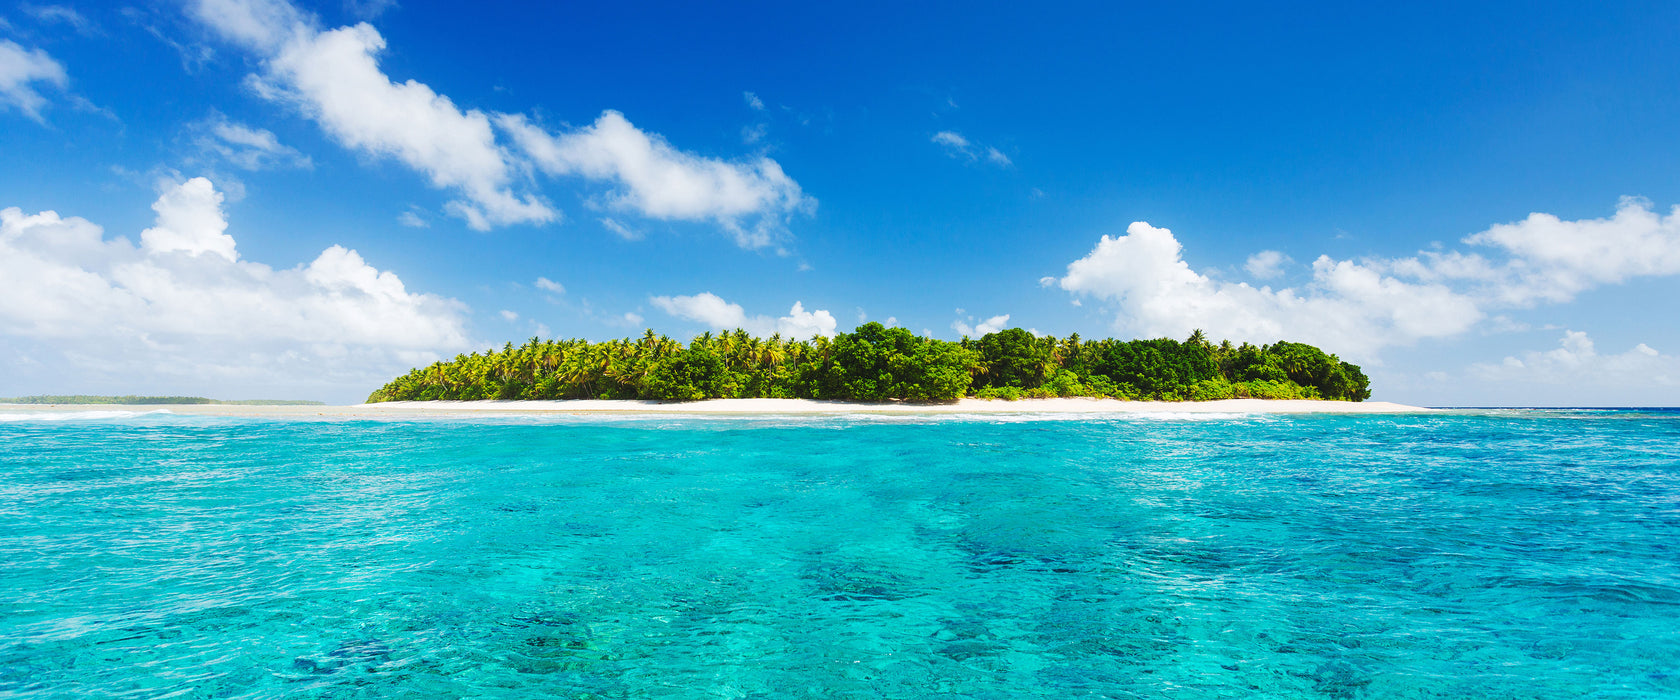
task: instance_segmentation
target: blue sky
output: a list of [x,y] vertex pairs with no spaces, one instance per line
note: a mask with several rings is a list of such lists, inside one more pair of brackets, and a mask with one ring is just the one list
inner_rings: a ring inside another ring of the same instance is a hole
[[1018,4],[740,5],[732,8],[632,3],[474,7],[367,0],[310,4],[260,0],[0,5],[0,393],[168,393],[354,401],[407,366],[538,335],[603,339],[654,329],[683,339],[717,326],[804,335],[848,330],[867,318],[950,339],[1004,325],[1089,337],[1181,336],[1198,327],[1217,339],[1310,341],[1366,367],[1378,398],[1431,405],[1670,405],[1680,377],[1680,177],[1679,7],[1669,3],[1424,5],[1353,9],[1328,4],[1028,7]]

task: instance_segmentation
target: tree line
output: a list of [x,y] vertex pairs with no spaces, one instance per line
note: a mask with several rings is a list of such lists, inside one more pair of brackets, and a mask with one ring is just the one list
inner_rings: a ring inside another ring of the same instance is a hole
[[1370,397],[1369,381],[1359,368],[1308,344],[1285,342],[1262,345],[1209,342],[1199,329],[1187,339],[1083,340],[1076,334],[1060,339],[1015,328],[953,342],[918,336],[905,329],[868,323],[849,333],[806,340],[755,337],[742,330],[703,334],[685,345],[649,330],[640,338],[596,342],[533,338],[517,348],[511,342],[499,351],[467,354],[408,372],[375,391],[367,401],[625,399],[688,401],[718,398],[798,398],[871,402],[945,402],[968,396],[986,398],[1108,397],[1126,400],[1309,399],[1361,401]]

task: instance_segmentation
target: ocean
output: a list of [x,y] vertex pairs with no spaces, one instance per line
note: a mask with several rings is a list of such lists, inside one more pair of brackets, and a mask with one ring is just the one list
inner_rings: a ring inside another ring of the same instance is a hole
[[1633,410],[1483,410],[1421,415],[1120,415],[1109,417],[492,418],[370,421],[209,418],[162,413],[12,414],[0,417],[0,698],[442,698],[446,697],[687,698],[1680,698],[1680,412]]

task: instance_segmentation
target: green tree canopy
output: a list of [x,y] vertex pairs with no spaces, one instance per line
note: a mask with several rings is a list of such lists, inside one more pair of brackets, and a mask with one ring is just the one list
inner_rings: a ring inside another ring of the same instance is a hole
[[1360,401],[1370,397],[1369,380],[1357,367],[1308,344],[1286,342],[1264,345],[1212,343],[1199,330],[1182,343],[1168,338],[1129,340],[1040,337],[1017,327],[956,343],[918,336],[906,330],[869,322],[848,333],[799,341],[774,336],[763,340],[741,330],[697,336],[686,346],[649,330],[641,338],[604,341],[530,339],[523,345],[464,355],[409,372],[373,392],[368,401],[501,399],[506,400],[611,398],[677,401],[740,397],[801,398],[874,402],[891,401],[941,402],[968,396],[999,397],[1099,396],[1124,399],[1199,400],[1239,397],[1296,398]]

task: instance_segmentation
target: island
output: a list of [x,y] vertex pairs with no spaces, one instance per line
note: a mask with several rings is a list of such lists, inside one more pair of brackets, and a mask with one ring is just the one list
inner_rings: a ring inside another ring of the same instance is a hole
[[1061,339],[1014,328],[952,342],[916,335],[906,329],[871,322],[847,333],[801,340],[756,337],[743,330],[699,335],[686,345],[649,330],[640,338],[598,342],[532,338],[520,347],[508,342],[501,350],[467,354],[410,371],[371,393],[367,403],[429,401],[538,401],[628,399],[665,402],[686,402],[713,399],[801,399],[862,403],[951,403],[965,398],[1010,400],[1086,397],[1133,401],[1202,402],[1235,399],[1311,400],[1360,402],[1370,397],[1369,379],[1358,367],[1308,344],[1282,341],[1266,345],[1213,343],[1198,329],[1186,339],[1083,340],[1076,334]]

